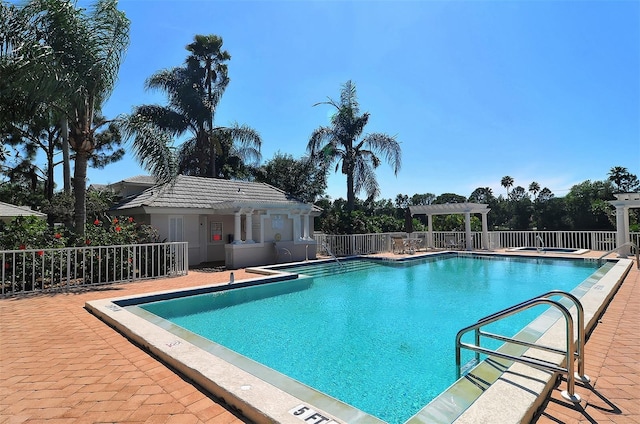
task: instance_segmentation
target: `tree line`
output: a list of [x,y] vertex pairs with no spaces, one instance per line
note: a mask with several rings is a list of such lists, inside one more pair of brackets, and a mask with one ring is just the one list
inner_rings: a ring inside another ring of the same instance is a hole
[[[0,171],[6,178],[0,184],[0,200],[47,212],[50,224],[63,221],[83,241],[86,223],[99,216],[117,200],[108,192],[86,191],[87,167],[101,168],[123,158],[127,141],[135,158],[160,183],[170,183],[178,174],[266,182],[303,201],[318,203],[325,211],[315,227],[327,232],[351,233],[401,230],[407,205],[471,201],[488,203],[492,209],[489,218],[492,228],[537,228],[560,229],[609,225],[604,205],[615,190],[638,189],[637,179],[624,168],[613,168],[608,181],[582,183],[571,202],[574,189],[562,201],[533,181],[526,191],[507,176],[501,179],[508,195],[495,197],[489,188],[477,188],[468,198],[457,194],[397,196],[395,200],[380,200],[375,170],[386,161],[397,176],[401,168],[401,148],[396,138],[383,133],[364,134],[370,113],[360,111],[355,84],[349,80],[341,87],[339,99],[320,102],[334,108],[329,124],[313,130],[307,144],[307,155],[298,159],[280,152],[262,165],[260,133],[246,124],[218,125],[215,119],[216,110],[230,81],[228,66],[231,56],[219,35],[197,35],[186,47],[187,55],[182,65],[157,71],[146,80],[144,88],[163,92],[167,96],[165,105],[135,105],[130,113],[109,119],[100,112],[113,90],[129,41],[129,20],[113,0],[98,0],[88,11],[67,0],[30,0],[22,6],[0,2]],[[346,200],[324,198],[329,172],[342,172],[346,177]],[[460,220],[453,216],[436,218],[436,228],[456,229]],[[63,166],[63,187],[55,185],[53,169]],[[576,205],[588,193],[587,199],[599,199],[602,203]],[[595,212],[603,219],[580,218],[586,211]],[[44,154],[45,164],[37,163],[37,154]],[[366,201],[356,197],[364,192]],[[415,220],[416,229],[424,224]]]
[[[315,230],[333,234],[418,231],[427,231],[426,217],[418,215],[412,218],[411,227],[407,228],[407,208],[412,205],[423,205],[470,202],[487,204],[491,210],[486,216],[489,230],[612,230],[616,229],[615,210],[607,201],[615,199],[614,193],[639,191],[640,185],[636,176],[623,167],[612,167],[606,179],[599,181],[587,180],[572,187],[564,197],[557,197],[547,188],[540,189],[539,183],[532,182],[527,190],[520,186],[513,187],[514,181],[510,176],[503,177],[501,185],[507,189],[506,196],[494,194],[490,187],[478,187],[468,196],[451,193],[437,195],[430,193],[409,195],[399,194],[393,199],[384,199],[376,201],[357,201],[355,211],[347,212],[344,199],[332,200],[325,198],[316,203],[324,209]],[[435,215],[433,219],[433,230],[438,231],[465,231],[465,221],[463,215]],[[630,209],[629,214],[631,231],[640,231],[640,209]],[[479,216],[471,216],[472,231],[480,231],[483,227]]]

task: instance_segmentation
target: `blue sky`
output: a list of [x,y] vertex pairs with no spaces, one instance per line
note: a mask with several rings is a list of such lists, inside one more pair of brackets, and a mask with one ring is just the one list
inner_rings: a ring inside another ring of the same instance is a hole
[[[235,121],[253,127],[261,134],[263,163],[279,151],[299,158],[304,155],[309,136],[315,128],[328,123],[329,106],[312,106],[330,97],[338,100],[341,85],[349,79],[356,83],[361,109],[372,114],[365,132],[382,132],[396,136],[402,147],[402,167],[396,178],[385,162],[377,171],[382,198],[395,198],[396,194],[453,193],[468,196],[477,187],[491,187],[496,195],[506,193],[499,180],[507,174],[526,189],[533,180],[563,197],[573,185],[588,180],[604,180],[612,166],[623,166],[640,177],[640,1],[625,1],[357,1],[178,1],[120,0],[120,5],[131,21],[131,42],[116,88],[104,109],[107,118],[130,112],[135,105],[166,102],[163,93],[144,91],[144,80],[158,70],[181,65],[188,54],[184,48],[196,34],[218,34],[232,57],[228,65],[231,81],[216,113],[216,124],[222,127]],[[108,183],[145,172],[129,153],[124,161],[88,173],[89,183]],[[346,197],[345,177],[331,174],[327,193],[333,198]]]

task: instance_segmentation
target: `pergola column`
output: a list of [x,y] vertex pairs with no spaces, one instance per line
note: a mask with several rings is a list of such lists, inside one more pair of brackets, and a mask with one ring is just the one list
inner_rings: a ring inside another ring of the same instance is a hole
[[624,206],[616,206],[616,224],[617,230],[616,243],[616,247],[619,248],[618,253],[618,257],[622,258],[626,258],[630,253],[630,246],[626,246],[622,247],[624,244],[629,242],[628,236],[629,220],[628,208]]
[[630,245],[625,243],[630,243],[629,226],[629,208],[640,208],[640,193],[636,192],[637,193],[620,193],[614,194],[617,200],[610,201],[608,202],[616,208],[616,250],[618,250],[619,257],[626,258],[630,253]]
[[482,248],[486,250],[490,249],[489,243],[488,224],[487,220],[488,212],[489,211],[485,212],[482,212],[481,217],[482,215]]
[[428,233],[427,246],[430,248],[434,248],[433,237],[433,215],[431,214],[427,214],[428,229]]
[[471,221],[471,216],[470,212],[466,212],[464,213],[465,217],[465,229],[466,249],[469,250],[473,250],[473,244],[471,230],[471,224],[470,219]]

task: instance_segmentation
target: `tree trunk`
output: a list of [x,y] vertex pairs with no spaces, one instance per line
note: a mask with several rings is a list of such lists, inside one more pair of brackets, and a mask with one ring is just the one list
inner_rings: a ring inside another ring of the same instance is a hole
[[73,183],[75,204],[74,202],[74,231],[78,238],[79,242],[84,240],[85,236],[86,210],[86,179],[88,160],[88,152],[82,149],[76,151]]
[[62,141],[63,165],[63,178],[64,182],[63,185],[65,194],[71,194],[71,176],[70,165],[69,142],[69,136],[68,121],[66,117],[62,117],[60,124],[60,128]]
[[215,146],[212,138],[213,138],[211,134],[209,136],[209,141],[208,139],[210,150],[210,176],[211,178],[215,178],[217,177],[216,172],[216,166],[215,162],[216,158]]
[[354,209],[355,198],[354,189],[354,182],[353,171],[347,172],[347,212],[351,213]]
[[54,156],[55,144],[55,132],[50,132],[48,138],[48,142],[46,151],[47,167],[47,175],[45,187],[45,198],[50,201],[53,197],[54,193],[54,187],[55,183],[54,176]]
[[206,69],[207,75],[205,84],[207,88],[207,93],[209,105],[208,122],[207,142],[209,146],[210,150],[210,178],[217,178],[216,171],[216,166],[215,162],[216,156],[215,147],[213,141],[213,101],[212,97],[211,58],[207,59]]
[[[45,197],[50,203],[52,199],[54,194],[54,186],[55,182],[54,177],[54,143],[55,139],[53,131],[49,136],[48,144],[46,152],[47,164],[47,174],[45,186]],[[54,217],[52,213],[47,213],[47,222],[49,227],[53,228],[55,223],[54,221]]]

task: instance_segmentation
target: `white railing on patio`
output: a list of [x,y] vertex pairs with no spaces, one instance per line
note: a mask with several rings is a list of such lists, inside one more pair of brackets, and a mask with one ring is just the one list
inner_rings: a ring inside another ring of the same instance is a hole
[[1,296],[32,292],[65,290],[87,286],[165,277],[186,275],[188,271],[188,247],[186,242],[126,245],[74,247],[57,249],[33,249],[0,251],[0,256],[3,264],[0,274]]
[[[482,246],[482,232],[472,232],[472,248],[477,250],[484,249],[490,250],[520,247],[545,247],[586,249],[600,251],[608,251],[616,247],[616,231],[490,231],[488,235],[488,246]],[[451,245],[466,246],[466,232],[451,231],[441,232],[435,230],[432,234],[432,241],[430,246],[428,232],[415,232],[408,234],[403,232],[347,235],[332,235],[317,233],[313,235],[318,244],[318,254],[326,254],[325,245],[337,256],[343,256],[363,254],[388,252],[392,251],[391,239],[398,236],[421,239],[420,248],[430,247],[438,249],[448,249]],[[636,245],[640,245],[640,232],[631,232],[628,239]]]

